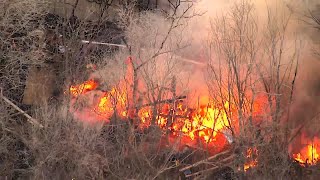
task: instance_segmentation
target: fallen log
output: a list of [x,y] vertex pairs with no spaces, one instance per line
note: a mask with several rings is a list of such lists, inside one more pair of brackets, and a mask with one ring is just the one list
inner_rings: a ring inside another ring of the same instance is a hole
[[200,165],[201,164],[211,161],[227,154],[231,153],[231,150],[226,150],[228,151],[224,151],[213,156],[207,158],[203,160],[197,162],[191,165],[185,167],[179,170],[181,172],[186,170]]

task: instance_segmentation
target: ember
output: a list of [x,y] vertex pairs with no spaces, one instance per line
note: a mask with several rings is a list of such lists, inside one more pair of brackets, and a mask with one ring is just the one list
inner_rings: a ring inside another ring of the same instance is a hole
[[244,164],[244,171],[246,171],[251,168],[256,166],[258,163],[257,159],[258,151],[256,148],[249,148],[248,150],[247,148],[247,153],[246,155],[248,162]]

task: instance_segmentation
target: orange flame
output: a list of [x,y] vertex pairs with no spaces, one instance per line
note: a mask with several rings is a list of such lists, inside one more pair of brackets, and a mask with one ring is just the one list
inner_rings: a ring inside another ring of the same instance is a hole
[[[202,107],[195,111],[196,112],[191,112],[187,107],[183,107],[182,103],[178,103],[177,107],[175,109],[171,108],[169,104],[164,104],[161,110],[158,110],[155,124],[159,126],[162,129],[166,129],[171,130],[172,134],[177,135],[181,133],[186,136],[187,136],[192,140],[199,138],[205,140],[205,142],[210,142],[214,141],[216,136],[218,132],[225,128],[229,125],[227,120],[226,115],[217,108],[212,107]],[[150,107],[144,107],[138,112],[138,116],[140,120],[140,128],[148,128],[151,124],[152,116],[152,112]]]
[[[199,138],[207,142],[213,142],[218,132],[228,127],[229,125],[226,114],[221,107],[219,107],[213,104],[202,106],[197,109],[191,109],[185,106],[181,103],[177,103],[176,105],[168,104],[162,104],[154,113],[151,109],[151,107],[144,107],[139,109],[139,112],[135,112],[135,110],[130,103],[130,93],[114,87],[110,92],[104,92],[102,97],[98,97],[98,102],[96,106],[91,109],[100,116],[104,116],[106,119],[110,118],[113,113],[116,113],[122,117],[139,118],[139,128],[147,128],[153,123],[150,121],[155,120],[154,124],[159,126],[161,128],[170,130],[175,135],[183,135],[188,137],[192,140]],[[85,94],[90,91],[94,90],[98,87],[98,83],[93,80],[89,80],[79,85],[71,86],[70,88],[70,92],[73,97],[77,97],[82,94]],[[133,74],[129,61],[130,63],[133,59],[129,57],[127,62],[128,66],[126,78],[129,83],[132,78]],[[120,86],[126,87],[125,82],[119,82]],[[204,96],[205,102],[208,102],[208,97]],[[228,103],[226,103],[224,107],[228,108]],[[126,107],[129,103],[130,107]],[[155,118],[153,114],[157,115]]]
[[247,150],[246,157],[248,162],[244,164],[244,171],[246,171],[251,168],[256,166],[258,163],[257,159],[258,151],[256,148],[248,148]]
[[[129,101],[132,101],[130,94],[132,93],[116,88],[112,88],[111,92],[100,92],[103,96],[98,97],[97,104],[87,111],[95,111],[100,117],[102,116],[107,119],[111,117],[114,112],[122,117],[127,117],[139,119],[139,128],[148,128],[153,123],[150,121],[155,121],[154,124],[159,126],[162,129],[170,130],[173,135],[182,135],[187,137],[191,140],[200,139],[208,143],[216,141],[217,134],[230,127],[228,116],[232,111],[230,102],[223,104],[208,103],[210,98],[206,96],[201,97],[201,102],[207,103],[195,109],[189,108],[182,103],[162,104],[155,112],[151,110],[151,107],[146,107],[140,108],[138,112],[133,108]],[[70,88],[70,92],[73,97],[78,97],[79,95],[88,93],[89,91],[96,90],[99,84],[93,80],[89,80],[79,85],[71,86]],[[127,75],[126,79],[130,81],[132,74],[132,67],[128,66]],[[262,109],[259,104],[254,104],[254,108],[258,109]],[[124,82],[119,82],[120,86],[125,86]],[[155,118],[153,114],[157,116]],[[226,110],[229,114],[227,115]]]
[[[129,94],[131,93],[118,88],[114,88],[110,91],[104,92],[96,90],[99,85],[99,83],[93,80],[88,80],[81,84],[72,86],[69,89],[70,93],[74,99],[79,96],[94,90],[98,92],[97,102],[93,103],[95,105],[85,110],[95,113],[100,117],[96,119],[108,119],[115,113],[124,118],[138,119],[138,124],[140,128],[147,128],[153,124],[151,120],[155,120],[154,124],[165,130],[169,130],[173,136],[182,136],[184,143],[187,141],[193,141],[199,139],[207,143],[215,143],[214,145],[224,146],[227,142],[224,137],[222,131],[229,128],[230,124],[229,119],[231,115],[233,119],[237,118],[233,117],[232,102],[227,102],[223,104],[208,103],[209,101],[208,97],[204,96],[200,98],[202,102],[206,102],[206,104],[194,109],[188,107],[182,103],[162,104],[155,112],[149,107],[140,108],[137,113],[135,108],[129,107],[131,100]],[[319,151],[320,145],[320,141],[317,139],[312,142],[307,144],[299,153],[293,154],[293,158],[302,164],[313,165],[320,161]],[[257,158],[258,152],[256,148],[249,148],[246,153],[247,162],[244,165],[244,172],[258,164]],[[258,97],[253,105],[253,115],[261,115],[266,110],[263,106],[267,100],[263,97]],[[129,67],[127,74],[129,81],[132,74],[132,68]],[[120,82],[120,86],[123,85],[124,82]],[[224,140],[219,139],[222,136]]]
[[297,161],[303,165],[313,165],[319,162],[320,160],[320,153],[319,151],[320,143],[318,139],[316,139],[312,142],[308,143],[308,145],[303,148],[302,149],[300,152],[301,153],[293,154],[293,158]]
[[89,91],[95,90],[98,86],[98,83],[93,80],[89,80],[79,85],[71,86],[69,90],[72,96],[75,97],[80,96],[78,95],[83,94]]
[[[161,128],[171,130],[172,133],[177,135],[181,132],[192,140],[200,138],[208,142],[214,141],[218,132],[229,126],[229,124],[225,112],[219,108],[213,105],[203,106],[195,110],[192,110],[188,108],[181,103],[177,103],[176,107],[174,107],[170,104],[163,104],[160,109],[157,110],[157,115],[155,124]],[[125,108],[126,102],[126,93],[114,88],[109,92],[105,92],[103,96],[99,98],[97,106],[92,109],[101,116],[104,116],[109,119],[116,109],[119,115],[126,118],[129,114]],[[70,87],[70,92],[73,97],[77,97],[80,95],[96,89],[98,85],[98,83],[92,80],[90,80],[78,85]],[[140,109],[137,115],[140,120],[139,125],[140,128],[146,128],[150,126],[153,115],[150,107],[145,107]],[[226,103],[225,108],[229,105]]]

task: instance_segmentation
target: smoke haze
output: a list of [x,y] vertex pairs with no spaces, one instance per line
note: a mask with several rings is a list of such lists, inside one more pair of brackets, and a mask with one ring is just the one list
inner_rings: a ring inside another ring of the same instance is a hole
[[[314,55],[315,49],[319,47],[319,31],[315,29],[312,25],[305,23],[303,14],[307,14],[308,9],[313,12],[320,5],[316,0],[310,1],[297,0],[299,1],[289,0],[282,1],[278,0],[257,0],[252,2],[254,5],[255,20],[259,29],[259,34],[263,36],[263,31],[267,24],[268,8],[270,14],[280,21],[287,15],[292,14],[288,26],[286,34],[286,42],[285,46],[286,54],[285,61],[289,59],[295,49],[294,44],[298,43],[299,60],[298,73],[294,93],[293,102],[290,109],[291,119],[290,123],[293,128],[298,128],[309,120],[310,124],[320,118],[314,118],[319,111],[320,99],[319,97],[320,93],[320,64],[319,57]],[[189,35],[193,42],[180,54],[184,58],[195,60],[199,62],[206,63],[207,44],[210,37],[210,23],[214,22],[214,19],[220,17],[224,14],[230,13],[231,8],[235,1],[227,0],[200,0],[195,5],[195,11],[204,14],[192,18],[189,23]],[[194,93],[195,98],[206,93],[207,89],[202,86],[206,83],[204,76],[204,72],[208,69],[204,66],[194,64],[191,73],[190,82],[188,86]],[[310,127],[306,126],[308,136],[312,137],[320,133],[320,127]],[[289,96],[289,93],[282,95]],[[291,84],[291,82],[286,83]]]

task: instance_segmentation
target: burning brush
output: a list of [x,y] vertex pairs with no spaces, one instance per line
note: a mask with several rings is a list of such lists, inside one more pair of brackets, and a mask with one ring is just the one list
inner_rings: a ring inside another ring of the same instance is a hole
[[[187,96],[176,96],[171,99],[162,100],[157,102],[136,105],[132,105],[132,97],[126,85],[127,81],[119,82],[119,86],[110,88],[110,90],[100,90],[101,83],[94,79],[90,79],[80,84],[71,86],[69,90],[71,97],[71,106],[70,110],[76,119],[89,122],[102,121],[109,122],[111,118],[114,114],[124,120],[133,120],[140,129],[147,129],[152,125],[156,125],[162,130],[171,133],[167,142],[172,143],[176,141],[178,136],[182,147],[186,145],[196,147],[200,143],[207,144],[212,154],[218,154],[226,145],[233,143],[233,137],[229,131],[231,124],[239,124],[234,120],[237,120],[236,116],[237,112],[230,102],[226,102],[222,104],[212,102],[207,104],[198,106],[198,108],[190,108],[183,100]],[[308,144],[300,153],[293,155],[294,159],[302,164],[312,165],[318,162],[320,158],[318,149],[320,144],[318,138],[316,142]],[[253,147],[248,150],[246,155],[247,161],[244,165],[244,172],[258,165],[257,159],[258,153],[257,148]],[[263,111],[263,104],[268,101],[263,97],[257,99],[253,104],[254,111],[252,116],[259,116]],[[82,100],[80,108],[76,105]],[[154,107],[157,107],[155,112]]]
[[320,141],[318,138],[314,138],[314,139],[310,141],[306,141],[307,143],[301,150],[299,153],[295,154],[293,154],[293,158],[303,166],[310,166],[315,165],[320,162]]
[[[72,107],[75,107],[76,101],[83,97],[87,97],[86,100],[88,106],[78,110],[75,108],[71,109],[75,114],[86,112],[91,114],[91,120],[94,116],[98,120],[103,119],[107,121],[111,117],[113,113],[117,113],[121,118],[133,118],[137,117],[140,121],[139,123],[141,128],[148,128],[151,124],[152,110],[151,106],[155,104],[161,104],[161,106],[158,110],[156,120],[156,124],[162,129],[167,129],[171,131],[173,135],[179,135],[181,132],[191,140],[195,140],[198,138],[202,139],[206,142],[211,142],[216,140],[215,137],[224,129],[229,126],[225,113],[212,105],[202,106],[198,109],[189,108],[185,105],[183,103],[182,99],[186,98],[186,96],[177,97],[173,99],[163,100],[159,102],[145,104],[140,106],[138,112],[132,112],[136,108],[127,110],[126,106],[127,104],[127,93],[118,88],[112,88],[110,92],[105,92],[98,89],[99,83],[93,80],[89,80],[81,84],[70,87],[70,93],[72,97]],[[83,117],[77,116],[80,119],[86,121],[88,116],[84,115]],[[171,106],[175,100],[175,107]]]
[[[153,114],[156,113],[155,124],[161,129],[171,132],[172,136],[181,136],[187,141],[196,143],[199,139],[206,143],[211,143],[219,141],[219,144],[222,148],[227,142],[227,140],[223,133],[229,126],[229,122],[226,114],[224,110],[230,107],[228,103],[222,106],[216,104],[202,105],[196,109],[188,107],[183,101],[187,96],[177,96],[171,99],[161,100],[162,101],[136,105],[131,105],[130,98],[132,93],[128,92],[126,86],[125,82],[120,82],[119,86],[111,88],[111,90],[107,91],[99,89],[101,85],[98,80],[90,79],[78,85],[72,85],[69,90],[71,97],[71,111],[76,119],[79,119],[85,121],[109,121],[113,114],[119,115],[122,119],[138,119],[138,123],[139,128],[144,129],[150,127],[152,123]],[[154,112],[153,106],[155,106],[159,108]],[[80,107],[76,105],[80,103]],[[230,142],[230,138],[228,135],[228,139]]]
[[[230,144],[233,140],[230,131],[230,123],[235,123],[227,117],[237,113],[229,102],[222,104],[212,102],[207,104],[201,104],[196,108],[190,108],[183,100],[187,96],[176,96],[174,91],[174,98],[150,103],[136,105],[132,105],[132,94],[128,89],[128,81],[124,80],[119,82],[117,87],[113,87],[108,90],[100,90],[101,85],[98,80],[90,79],[80,84],[70,86],[69,90],[71,97],[71,106],[70,110],[76,119],[88,122],[102,121],[109,122],[111,118],[114,114],[124,120],[133,119],[141,130],[148,128],[152,125],[156,125],[161,129],[170,133],[169,143],[175,141],[177,137],[180,137],[182,146],[186,145],[195,146],[200,142],[211,147],[213,153],[219,152],[225,145]],[[254,105],[257,113],[262,110],[259,100]],[[133,75],[129,68],[127,72],[127,76]],[[206,103],[210,101],[205,96],[200,99],[206,99]],[[156,112],[153,110],[156,105]],[[131,80],[131,77],[126,78]]]

